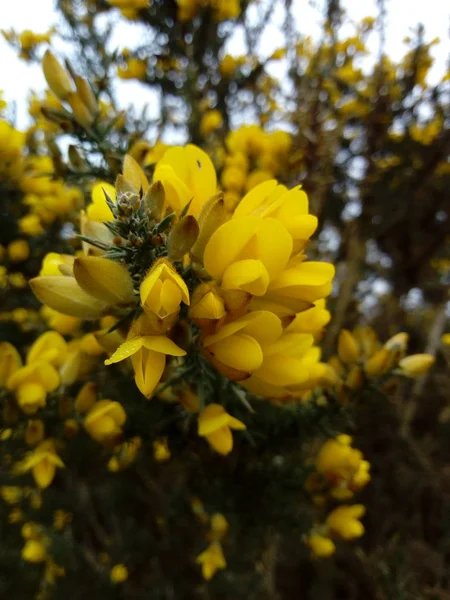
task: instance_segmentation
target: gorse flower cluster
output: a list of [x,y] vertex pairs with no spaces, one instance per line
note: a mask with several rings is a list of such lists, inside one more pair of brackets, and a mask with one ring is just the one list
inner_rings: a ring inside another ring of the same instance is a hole
[[[226,454],[232,449],[231,434],[223,437],[223,445],[205,431],[215,427],[216,420],[232,427],[244,426],[223,411],[208,410],[209,399],[216,399],[224,379],[239,383],[255,395],[284,399],[300,398],[319,383],[327,368],[320,361],[320,350],[314,346],[314,333],[321,331],[323,320],[305,328],[304,320],[320,308],[316,304],[329,294],[334,271],[332,265],[307,260],[305,253],[308,241],[317,226],[317,219],[308,213],[307,195],[298,187],[290,190],[273,180],[255,186],[232,211],[226,208],[222,192],[218,191],[214,167],[206,154],[195,146],[169,148],[156,165],[152,184],[131,156],[125,156],[124,173],[118,177],[115,188],[97,183],[93,191],[93,199],[81,221],[85,253],[74,258],[64,256],[46,259],[40,277],[31,280],[33,291],[50,309],[73,317],[93,320],[109,315],[116,318],[114,337],[120,344],[106,361],[107,366],[130,358],[138,388],[148,399],[157,391],[164,373],[164,388],[174,388],[174,394],[195,393],[200,399],[199,435],[204,435],[219,452]],[[95,333],[98,344],[110,351],[112,333]]]
[[[236,0],[60,0],[61,25],[42,33],[2,31],[3,36],[25,62],[41,64],[48,89],[29,97],[29,127],[22,132],[13,121],[13,106],[0,98],[0,535],[0,596],[16,599],[153,597],[288,598],[301,584],[309,598],[322,591],[331,598],[345,593],[329,591],[324,572],[337,573],[365,532],[364,548],[353,554],[356,566],[384,581],[376,562],[382,547],[388,565],[392,540],[372,542],[378,497],[389,493],[382,471],[398,459],[382,454],[390,443],[437,480],[420,444],[412,438],[428,371],[448,360],[446,328],[448,219],[444,90],[448,76],[432,88],[427,82],[432,46],[419,31],[398,63],[383,55],[368,73],[359,68],[377,21],[367,17],[344,37],[334,3],[328,3],[320,45],[297,32],[290,4],[259,3]],[[136,105],[119,111],[121,89],[132,80],[136,90],[150,88],[159,101],[148,111]],[[265,53],[259,41],[283,11],[283,43]],[[72,44],[71,61],[56,56],[59,37]],[[233,34],[242,34],[246,49],[238,56],[231,54]],[[429,379],[436,411],[441,398],[433,372]],[[134,34],[114,41],[117,24]],[[311,566],[320,559],[334,564],[329,570]],[[355,576],[351,596],[363,595]],[[445,428],[449,415],[443,409],[438,422]]]

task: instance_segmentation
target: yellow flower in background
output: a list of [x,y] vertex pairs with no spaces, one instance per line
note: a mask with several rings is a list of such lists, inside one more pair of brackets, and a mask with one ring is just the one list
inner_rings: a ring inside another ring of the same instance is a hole
[[200,413],[198,421],[198,433],[200,437],[205,437],[213,449],[217,452],[223,455],[229,454],[233,447],[233,439],[231,429],[240,430],[246,430],[245,424],[228,414],[222,406],[218,404],[210,404]]
[[53,440],[47,440],[40,443],[33,451],[29,453],[22,462],[17,465],[18,472],[26,472],[31,470],[34,479],[37,485],[41,488],[47,488],[52,482],[56,473],[56,468],[63,468],[65,465],[57,454]]
[[47,557],[47,553],[45,545],[41,541],[32,539],[26,541],[21,553],[22,558],[26,561],[32,563],[40,563],[45,561]]
[[117,564],[110,570],[110,578],[112,583],[117,584],[122,583],[128,579],[128,571],[127,567],[123,564]]
[[314,533],[306,538],[306,544],[310,547],[313,554],[315,556],[318,558],[324,558],[329,556],[333,554],[336,550],[335,544],[331,539],[324,535],[321,535],[317,533]]
[[12,242],[8,245],[7,250],[9,258],[13,262],[20,262],[24,261],[28,259],[30,253],[30,249],[28,243],[24,240],[20,239]]
[[39,408],[46,405],[46,398],[48,393],[56,390],[60,383],[60,376],[54,366],[43,361],[37,361],[24,366],[15,371],[7,380],[7,388],[14,392],[19,406],[25,414],[31,415],[36,413]]
[[148,61],[133,57],[129,57],[125,59],[125,67],[119,66],[117,70],[118,78],[126,80],[131,79],[135,79],[140,81],[144,81],[146,76],[147,70],[147,62]]
[[84,422],[84,426],[86,430],[92,438],[101,443],[117,442],[122,433],[122,427],[125,423],[126,419],[126,414],[120,403],[106,399],[98,401],[94,404],[85,417]]
[[364,528],[359,519],[365,514],[365,507],[359,503],[358,505],[340,506],[336,508],[327,516],[326,525],[331,533],[345,540],[351,540],[362,536],[364,532]]
[[213,109],[206,112],[202,117],[200,124],[200,131],[203,135],[207,135],[217,130],[223,123],[223,118],[221,114],[217,109]]
[[353,363],[357,361],[359,357],[359,351],[358,344],[356,340],[350,331],[344,329],[340,331],[338,342],[338,353],[340,360],[346,363]]
[[208,581],[213,577],[218,570],[226,568],[226,563],[220,542],[214,541],[197,557],[196,562],[201,564],[203,578]]

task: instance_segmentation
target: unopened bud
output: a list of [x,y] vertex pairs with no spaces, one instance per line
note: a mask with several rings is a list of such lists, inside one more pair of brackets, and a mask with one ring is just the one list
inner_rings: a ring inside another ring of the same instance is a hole
[[78,95],[84,104],[87,108],[93,118],[95,118],[99,110],[97,101],[91,87],[87,81],[77,75],[75,78],[75,83],[77,90]]
[[73,115],[78,123],[85,128],[89,128],[94,120],[93,116],[77,92],[72,94],[71,93],[67,99],[69,104],[72,109]]
[[73,90],[72,82],[68,72],[66,70],[49,50],[47,50],[43,58],[42,65],[45,78],[50,88],[60,100],[66,100]]
[[196,242],[191,250],[191,256],[198,262],[203,262],[203,256],[206,245],[213,233],[224,223],[227,218],[227,214],[223,198],[223,194],[219,193],[208,200],[201,209],[198,219],[199,230],[199,235]]
[[197,239],[199,234],[199,227],[195,217],[188,215],[184,217],[174,225],[168,237],[167,247],[169,260],[181,260],[186,253],[190,250]]
[[151,217],[157,221],[159,221],[161,217],[164,208],[165,202],[165,191],[161,181],[157,181],[149,187],[144,196],[143,201],[149,212]]

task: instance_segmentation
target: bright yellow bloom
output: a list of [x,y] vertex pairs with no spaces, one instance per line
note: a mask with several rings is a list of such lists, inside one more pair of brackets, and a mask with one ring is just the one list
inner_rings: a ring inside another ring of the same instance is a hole
[[399,361],[399,366],[403,373],[411,377],[419,376],[423,374],[429,370],[435,361],[435,357],[430,354],[422,353],[424,354],[417,354],[408,356],[404,358]]
[[50,439],[42,442],[31,452],[24,459],[18,466],[19,472],[25,472],[31,470],[36,484],[41,488],[47,488],[52,482],[56,472],[56,468],[63,468],[65,465],[57,454],[54,444]]
[[325,307],[325,300],[322,299],[315,302],[312,307],[296,314],[294,319],[285,330],[289,332],[304,333],[310,333],[314,335],[321,331],[327,325],[331,318],[331,314]]
[[306,540],[307,545],[311,548],[313,555],[319,558],[324,558],[334,554],[336,549],[335,545],[331,539],[323,535],[316,533],[312,533]]
[[25,235],[32,236],[36,236],[40,235],[44,231],[40,220],[37,214],[29,214],[18,220],[19,230]]
[[362,524],[359,520],[365,513],[365,507],[359,504],[358,505],[344,506],[340,506],[333,510],[328,516],[326,520],[326,525],[332,534],[347,540],[355,539],[362,536],[364,532],[364,528]]
[[213,449],[222,455],[226,455],[230,453],[233,447],[233,439],[231,429],[242,430],[246,429],[245,424],[228,414],[222,406],[218,404],[210,404],[200,413],[198,423],[198,435],[205,437]]
[[35,540],[27,540],[22,550],[21,555],[24,560],[31,563],[39,563],[45,561],[47,557],[47,552],[45,546],[41,541]]
[[127,567],[123,564],[117,564],[111,569],[110,576],[111,582],[115,584],[122,583],[128,579],[128,571]]
[[43,361],[57,367],[61,366],[67,357],[67,344],[63,337],[58,333],[54,331],[48,331],[39,336],[30,348],[27,355],[27,364],[31,364],[39,361]]
[[54,330],[63,335],[67,335],[74,334],[80,326],[80,319],[78,318],[63,314],[56,311],[47,306],[42,306],[41,310],[41,314],[48,324],[49,327]]
[[450,333],[444,333],[441,338],[441,342],[443,345],[450,346]]
[[202,575],[205,580],[210,580],[219,569],[224,569],[227,567],[220,542],[214,541],[197,557],[196,562],[202,565]]
[[56,390],[60,383],[60,376],[53,366],[43,361],[37,361],[22,367],[14,372],[7,381],[7,388],[15,393],[19,406],[26,414],[30,415],[36,413],[39,408],[45,406],[47,393]]
[[96,402],[86,415],[84,422],[84,426],[86,430],[92,438],[101,443],[115,443],[122,433],[122,427],[126,420],[126,414],[122,406],[117,402],[106,399]]
[[162,258],[154,264],[149,272],[142,281],[140,288],[140,292],[141,304],[146,312],[155,314],[160,319],[164,319],[179,312],[181,301],[189,306],[189,293],[186,284],[182,278],[176,271],[172,264],[166,259]]
[[199,285],[194,292],[192,298],[191,306],[189,310],[189,318],[197,325],[209,333],[213,332],[212,330],[221,323],[226,314],[224,302],[212,285],[204,283]]
[[141,336],[130,339],[124,342],[109,359],[104,362],[108,365],[130,358],[135,372],[135,381],[138,388],[148,399],[153,393],[162,376],[166,362],[166,355],[175,356],[183,356],[187,353],[177,346],[173,341],[166,337],[162,336]]
[[279,220],[250,215],[233,219],[223,224],[214,232],[206,246],[204,254],[204,263],[206,271],[213,277],[220,280],[222,288],[230,290],[241,290],[250,294],[260,296],[265,294],[271,281],[281,274],[288,263],[292,250],[292,238]]
[[125,67],[119,66],[117,71],[118,77],[125,80],[132,79],[136,79],[141,81],[145,80],[146,75],[147,71],[147,61],[134,57],[130,57],[125,59]]
[[211,160],[208,155],[196,146],[189,144],[185,147],[177,146],[169,148],[158,162],[155,168],[153,182],[161,181],[164,187],[167,205],[178,214],[190,203],[188,213],[197,216],[201,208],[217,191],[217,182],[215,170]]

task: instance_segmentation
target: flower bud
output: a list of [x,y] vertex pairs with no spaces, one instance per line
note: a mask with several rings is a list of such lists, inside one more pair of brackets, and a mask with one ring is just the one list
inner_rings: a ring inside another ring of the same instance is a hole
[[199,232],[199,227],[195,218],[191,215],[185,216],[173,226],[168,238],[167,246],[168,250],[168,257],[172,260],[181,260],[185,254],[189,251],[198,238]]
[[85,292],[106,303],[112,305],[125,305],[133,303],[135,299],[132,280],[126,267],[112,260],[101,257],[95,257],[91,256],[76,258],[74,264],[74,276],[81,287]]
[[143,201],[149,212],[151,217],[157,221],[161,219],[165,203],[165,191],[163,186],[160,181],[156,181],[148,188],[144,196]]
[[408,356],[399,361],[399,366],[403,373],[409,376],[413,377],[421,375],[428,371],[435,362],[435,357],[430,354],[423,353]]
[[91,87],[87,81],[77,75],[74,80],[77,90],[79,98],[81,99],[83,103],[89,111],[93,119],[97,115],[99,110],[97,101]]
[[66,70],[49,50],[47,50],[43,58],[42,64],[45,78],[50,88],[60,100],[66,100],[71,92],[73,91],[73,87],[71,79],[68,72]]
[[227,214],[223,197],[221,193],[214,196],[207,201],[202,208],[198,217],[199,233],[196,243],[193,246],[191,250],[191,255],[196,262],[203,262],[203,256],[206,245],[213,233],[224,223],[227,218]]
[[357,361],[359,356],[359,350],[358,345],[356,340],[350,331],[343,329],[340,333],[338,343],[338,354],[341,361],[345,363],[353,363]]
[[34,293],[39,300],[54,310],[67,315],[83,318],[87,320],[99,318],[107,308],[107,304],[96,299],[87,293],[82,289],[74,278],[62,276],[43,276],[34,278],[30,281],[30,285]]
[[90,127],[94,119],[88,108],[78,94],[79,93],[72,93],[68,95],[67,101],[72,109],[73,115],[78,123],[83,127],[87,129]]

